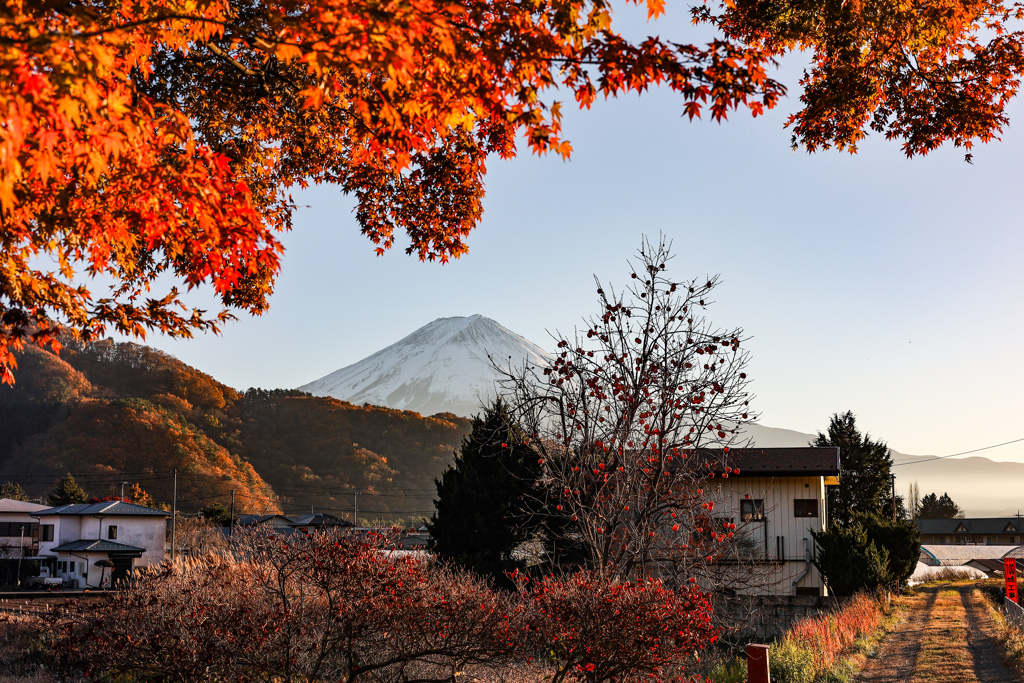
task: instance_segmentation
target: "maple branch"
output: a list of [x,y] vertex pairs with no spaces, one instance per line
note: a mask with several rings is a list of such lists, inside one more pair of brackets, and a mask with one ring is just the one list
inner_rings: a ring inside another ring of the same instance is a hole
[[266,72],[256,71],[244,65],[234,57],[213,42],[205,43],[205,47],[214,54],[220,57],[245,75],[254,76],[260,76]]

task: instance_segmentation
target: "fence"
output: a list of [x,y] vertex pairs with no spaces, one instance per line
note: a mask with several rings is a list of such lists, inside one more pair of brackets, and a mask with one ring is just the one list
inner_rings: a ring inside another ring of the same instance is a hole
[[1024,608],[1017,603],[1004,597],[1003,604],[1007,620],[1019,630],[1024,631]]

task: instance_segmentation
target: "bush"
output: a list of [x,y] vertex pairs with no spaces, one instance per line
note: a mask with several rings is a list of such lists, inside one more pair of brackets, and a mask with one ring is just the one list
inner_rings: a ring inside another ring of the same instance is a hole
[[139,681],[336,680],[358,681],[395,680],[410,676],[424,681],[449,680],[466,666],[497,664],[516,654],[519,643],[521,609],[474,577],[431,566],[420,558],[389,555],[380,539],[357,539],[337,533],[317,533],[301,537],[242,532],[236,536],[235,558],[199,557],[164,569],[100,604],[91,603],[74,618],[63,622],[61,647],[65,669],[89,676],[125,676]]
[[814,563],[831,591],[837,595],[846,596],[865,591],[872,591],[895,585],[904,586],[914,571],[920,551],[920,535],[915,525],[903,520],[895,522],[874,515],[860,514],[845,526],[836,526],[823,533],[812,533],[817,549]]
[[582,571],[564,578],[548,577],[538,582],[528,594],[531,605],[531,630],[540,652],[545,653],[554,671],[552,681],[570,680],[583,682],[668,680],[685,675],[686,665],[695,661],[700,651],[717,639],[709,599],[697,589],[669,590],[658,580],[650,578],[639,582],[618,582]]
[[708,678],[714,683],[747,683],[747,669],[746,660],[738,657],[730,661],[717,664],[709,671]]
[[411,554],[391,552],[389,536],[358,536],[341,532],[277,535],[256,530],[241,530],[225,554],[191,557],[152,573],[101,602],[91,601],[69,616],[55,619],[53,649],[67,673],[107,680],[200,682],[299,681],[344,680],[348,683],[449,682],[464,674],[467,680],[508,679],[511,670],[529,670],[529,679],[588,683],[686,679],[700,651],[716,639],[709,600],[695,587],[674,592],[655,579],[620,583],[589,573],[518,582],[519,592],[499,591],[482,579]]
[[812,683],[816,677],[816,670],[813,652],[805,647],[786,637],[781,643],[771,646],[769,658],[771,679],[780,683]]

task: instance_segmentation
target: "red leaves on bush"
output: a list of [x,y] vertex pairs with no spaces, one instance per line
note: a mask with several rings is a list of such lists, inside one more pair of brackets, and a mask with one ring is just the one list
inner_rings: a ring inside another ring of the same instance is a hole
[[554,670],[553,683],[566,680],[587,682],[648,680],[651,675],[663,681],[682,677],[686,664],[694,661],[702,650],[718,638],[712,622],[712,608],[708,598],[695,587],[673,590],[666,588],[661,581],[649,578],[638,582],[615,582],[586,571],[564,578],[547,577],[535,583],[527,596],[531,603],[530,626],[534,641],[551,655]]

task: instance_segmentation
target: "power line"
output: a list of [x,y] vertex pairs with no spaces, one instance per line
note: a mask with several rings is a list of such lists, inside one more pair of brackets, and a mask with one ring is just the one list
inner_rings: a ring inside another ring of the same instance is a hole
[[906,461],[898,463],[894,463],[892,467],[921,464],[932,461],[941,459],[945,459],[992,449],[1003,446],[1024,441],[1024,438],[1017,439],[993,445],[971,450],[948,455],[931,457],[923,460],[911,461]]

